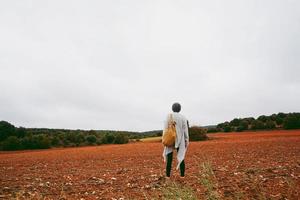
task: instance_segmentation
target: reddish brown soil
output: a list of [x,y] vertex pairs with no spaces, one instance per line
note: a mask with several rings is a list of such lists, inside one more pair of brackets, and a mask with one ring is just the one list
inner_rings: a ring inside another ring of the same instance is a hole
[[[124,145],[107,145],[103,146],[16,152],[0,152],[0,199],[10,199],[14,197],[24,198],[71,199],[144,199],[154,197],[161,198],[161,190],[166,186],[163,176],[165,167],[162,158],[162,145],[158,143],[133,143]],[[171,179],[194,190],[199,199],[205,199],[206,191],[199,181],[201,175],[200,171],[202,162],[210,162],[215,175],[215,188],[221,199],[232,199],[238,196],[242,199],[258,199],[264,197],[271,199],[300,199],[300,130],[295,131],[281,131],[211,134],[209,142],[191,142],[186,158],[186,177],[184,181],[179,180],[177,171],[173,169],[173,175]]]

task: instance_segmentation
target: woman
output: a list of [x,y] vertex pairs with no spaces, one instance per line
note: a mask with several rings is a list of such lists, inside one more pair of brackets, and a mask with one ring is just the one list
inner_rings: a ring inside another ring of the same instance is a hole
[[167,159],[166,170],[166,177],[169,178],[170,176],[172,163],[173,155],[173,150],[176,149],[177,151],[177,159],[178,163],[176,169],[180,168],[180,176],[183,178],[185,175],[185,164],[184,160],[186,152],[189,142],[188,126],[188,122],[185,117],[181,114],[179,113],[181,109],[181,105],[178,103],[174,103],[172,106],[173,113],[169,114],[166,121],[165,120],[164,129],[168,128],[168,123],[170,119],[170,115],[172,115],[173,121],[175,122],[176,126],[176,135],[175,146],[173,147],[164,147],[163,157],[165,162]]

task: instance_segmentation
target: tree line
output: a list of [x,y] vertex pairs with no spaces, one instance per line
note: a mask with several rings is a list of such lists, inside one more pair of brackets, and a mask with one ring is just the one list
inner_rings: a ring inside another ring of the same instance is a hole
[[215,127],[211,128],[208,128],[207,132],[209,133],[216,132],[230,132],[235,131],[240,132],[248,130],[263,130],[284,129],[300,129],[300,113],[279,113],[277,114],[273,114],[268,116],[264,115],[262,115],[256,118],[256,119],[252,117],[244,118],[234,118],[233,120],[224,122],[219,124]]
[[157,131],[142,133],[123,131],[97,130],[88,130],[90,131],[82,130],[54,129],[40,128],[32,128],[16,127],[8,122],[4,121],[0,121],[0,150],[14,150],[37,149],[47,149],[53,147],[75,147],[92,145],[113,144],[123,144],[128,143],[130,139],[139,139],[151,134],[155,135],[159,132]]
[[[75,147],[92,145],[113,144],[123,144],[127,143],[131,140],[137,141],[142,138],[154,136],[162,136],[162,130],[143,132],[114,131],[108,130],[80,130],[58,129],[36,128],[32,128],[16,127],[8,122],[4,121],[0,121],[0,150],[13,150],[36,149],[45,149],[53,147]],[[206,129],[196,126],[189,128],[190,141],[206,140],[207,138],[206,133],[221,132],[230,132],[235,131],[240,132],[248,130],[261,130],[284,129],[300,129],[300,113],[279,113],[270,115],[271,116],[262,115],[257,118],[250,117],[246,118],[236,118],[228,122],[228,121],[221,123],[214,127],[210,127]]]

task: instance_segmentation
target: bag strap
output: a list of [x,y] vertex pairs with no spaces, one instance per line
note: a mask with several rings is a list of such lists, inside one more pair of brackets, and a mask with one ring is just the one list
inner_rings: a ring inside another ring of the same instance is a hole
[[168,123],[169,126],[174,124],[174,121],[172,113],[171,113],[169,118]]

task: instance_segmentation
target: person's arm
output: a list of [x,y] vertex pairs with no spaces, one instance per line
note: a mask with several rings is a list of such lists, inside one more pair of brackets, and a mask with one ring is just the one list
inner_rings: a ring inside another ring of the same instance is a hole
[[185,146],[187,147],[189,143],[189,134],[188,130],[189,128],[189,124],[188,120],[185,120],[184,127],[184,132]]

